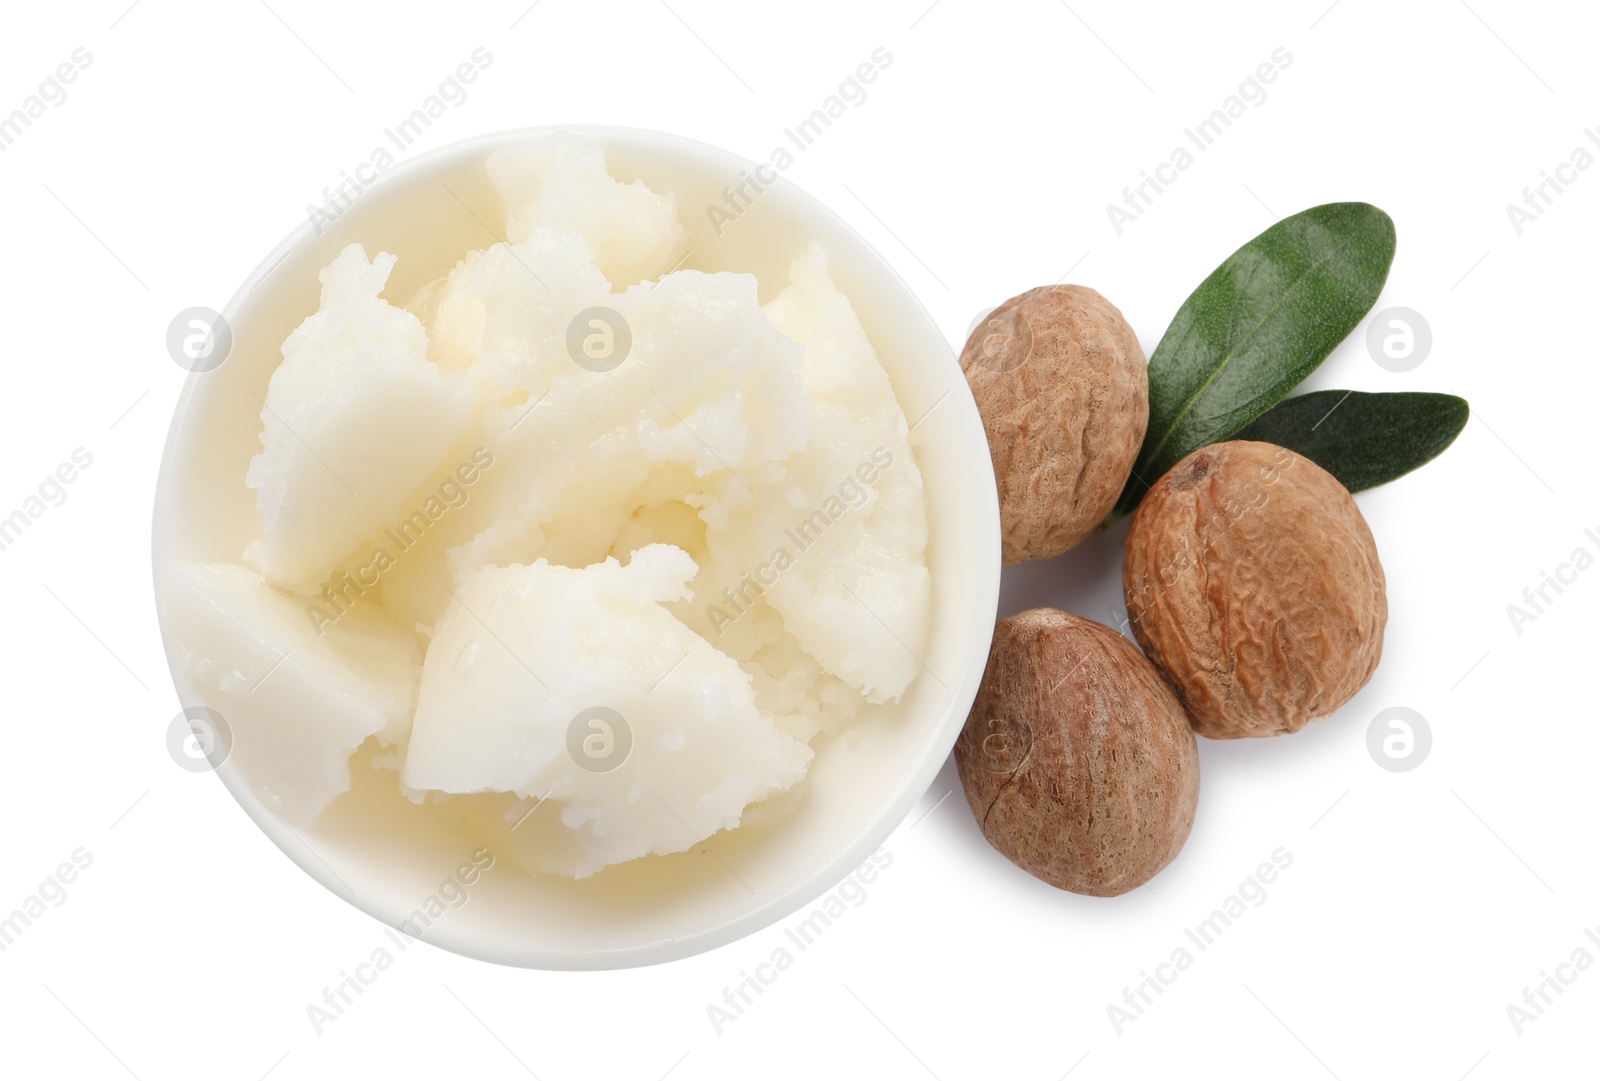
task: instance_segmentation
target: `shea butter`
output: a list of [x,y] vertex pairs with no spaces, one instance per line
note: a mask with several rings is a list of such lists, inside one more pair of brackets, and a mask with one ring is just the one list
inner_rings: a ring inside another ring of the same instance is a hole
[[261,402],[261,448],[239,480],[252,491],[257,517],[237,562],[183,565],[165,576],[161,597],[178,667],[198,694],[230,720],[238,778],[288,823],[310,825],[351,786],[352,753],[370,745],[358,765],[419,804],[461,802],[463,822],[539,812],[512,860],[528,870],[585,878],[615,863],[684,851],[747,820],[753,806],[790,805],[816,758],[847,751],[841,737],[876,708],[901,700],[919,677],[933,616],[924,492],[906,414],[850,299],[835,286],[821,246],[786,252],[772,281],[692,255],[674,193],[612,178],[601,147],[566,135],[499,149],[484,166],[503,204],[503,241],[469,253],[412,296],[385,295],[397,257],[351,244],[321,271],[321,303],[287,339]]

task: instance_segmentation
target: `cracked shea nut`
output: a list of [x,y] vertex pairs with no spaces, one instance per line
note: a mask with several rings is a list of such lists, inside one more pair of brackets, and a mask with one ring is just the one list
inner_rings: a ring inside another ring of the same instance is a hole
[[1094,896],[1116,896],[1145,884],[1175,857],[1190,832],[1198,799],[1199,767],[1196,737],[1172,689],[1131,643],[1107,626],[1054,609],[1040,607],[998,622],[980,690],[953,752],[967,799],[989,843],[1024,870],[1061,889]]
[[1036,288],[1004,302],[972,334],[959,358],[983,419],[999,489],[1004,564],[1055,556],[1079,544],[1111,511],[1129,476],[1145,434],[1149,409],[1146,359],[1135,335],[1116,307],[1093,289],[1075,285]]
[[1349,491],[1336,479],[1310,460],[1268,443],[1232,441],[1205,447],[1180,460],[1145,496],[1134,517],[1127,541],[1124,569],[1125,598],[1136,639],[1176,689],[1198,732],[1214,739],[1291,733],[1337,710],[1368,682],[1380,658],[1387,611],[1384,575],[1371,533]]

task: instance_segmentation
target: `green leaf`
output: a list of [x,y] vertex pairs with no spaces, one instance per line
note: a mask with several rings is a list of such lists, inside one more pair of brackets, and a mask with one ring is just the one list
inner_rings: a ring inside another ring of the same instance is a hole
[[1469,405],[1463,398],[1446,394],[1415,392],[1381,393],[1323,390],[1284,400],[1238,433],[1235,437],[1281,445],[1317,463],[1354,493],[1381,485],[1425,465],[1451,445],[1469,420]]
[[1381,210],[1364,202],[1321,205],[1280,221],[1232,254],[1187,298],[1152,355],[1149,366],[1150,421],[1134,471],[1117,505],[1117,513],[1131,512],[1151,485],[1189,452],[1230,437],[1273,406],[1299,385],[1364,318],[1383,288],[1395,250],[1394,222]]

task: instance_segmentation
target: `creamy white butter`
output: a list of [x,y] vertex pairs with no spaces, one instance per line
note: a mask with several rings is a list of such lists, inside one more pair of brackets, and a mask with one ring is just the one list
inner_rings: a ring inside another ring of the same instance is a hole
[[[905,414],[849,300],[833,286],[821,248],[802,250],[765,309],[752,275],[679,269],[687,240],[672,196],[611,179],[599,149],[563,136],[498,151],[486,166],[505,203],[507,242],[470,254],[406,310],[380,297],[395,259],[350,247],[323,272],[323,304],[288,339],[262,409],[263,449],[248,468],[262,521],[241,567],[192,566],[171,577],[163,596],[181,667],[198,693],[233,724],[237,769],[286,819],[309,823],[349,784],[349,754],[369,738],[386,747],[395,785],[412,797],[540,809],[518,860],[532,869],[581,876],[638,856],[684,851],[803,781],[818,734],[842,731],[865,705],[898,700],[918,676],[932,618],[924,499]],[[594,308],[614,315],[629,344],[614,366],[573,352],[570,331]]]

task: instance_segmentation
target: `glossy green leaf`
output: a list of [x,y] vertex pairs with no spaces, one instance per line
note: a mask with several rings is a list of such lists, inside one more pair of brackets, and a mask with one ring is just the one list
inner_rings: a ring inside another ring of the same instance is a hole
[[1143,447],[1116,510],[1130,512],[1150,485],[1190,452],[1230,437],[1272,407],[1303,381],[1365,317],[1384,286],[1395,251],[1394,223],[1382,210],[1361,202],[1318,206],[1280,221],[1232,254],[1187,298],[1152,355],[1149,366],[1150,420]]
[[1266,442],[1286,447],[1320,465],[1354,493],[1381,485],[1416,469],[1438,456],[1454,441],[1469,420],[1469,406],[1465,399],[1447,394],[1417,392],[1373,393],[1325,389],[1285,400],[1237,433],[1235,438]]

